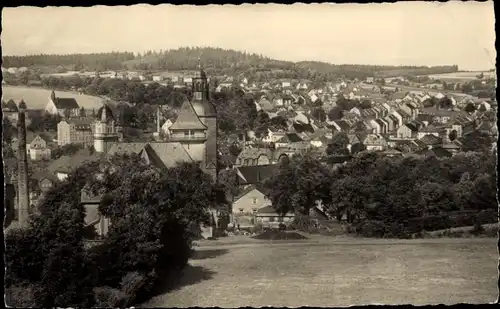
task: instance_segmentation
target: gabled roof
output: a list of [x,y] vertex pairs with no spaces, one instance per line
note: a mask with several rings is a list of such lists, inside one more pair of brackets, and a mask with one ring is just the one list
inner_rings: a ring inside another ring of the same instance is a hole
[[75,109],[80,108],[80,107],[77,102],[76,99],[72,98],[57,98],[53,101],[57,109]]
[[286,133],[285,136],[284,136],[277,141],[279,143],[294,143],[303,141],[303,139],[296,133]]
[[439,144],[441,143],[441,139],[431,134],[428,134],[426,135],[420,139],[421,142],[426,144],[427,145],[434,145]]
[[264,189],[262,185],[263,184],[258,183],[257,184],[253,184],[246,188],[242,191],[236,196],[235,195],[234,202],[235,202],[246,195],[254,190],[256,190],[263,194],[264,194]]
[[5,112],[18,112],[18,107],[14,100],[12,99],[11,99],[6,102],[2,100],[2,111]]
[[170,130],[206,130],[207,128],[201,121],[195,111],[191,103],[186,98],[183,103],[179,110],[177,119],[170,128]]
[[252,184],[256,184],[261,182],[273,175],[276,171],[279,166],[275,164],[271,165],[267,165],[245,166],[237,167],[236,169],[238,176],[238,181],[240,185]]
[[26,143],[29,144],[38,136],[41,138],[46,142],[48,142],[52,140],[53,139],[49,136],[43,133],[36,133],[29,131],[27,131],[26,138]]

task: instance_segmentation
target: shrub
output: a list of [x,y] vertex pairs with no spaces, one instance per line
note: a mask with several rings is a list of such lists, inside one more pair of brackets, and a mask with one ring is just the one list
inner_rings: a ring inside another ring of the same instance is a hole
[[101,308],[122,308],[127,306],[127,302],[128,296],[122,291],[118,289],[106,286],[104,287],[95,287],[94,292],[95,297],[96,307]]
[[385,233],[386,229],[385,225],[382,221],[370,220],[359,224],[355,232],[364,237],[383,237]]
[[310,233],[316,233],[318,232],[316,220],[312,219],[308,216],[301,215],[297,215],[294,219],[291,225],[291,228],[296,230],[305,232]]
[[258,223],[256,224],[252,227],[250,228],[250,232],[252,233],[259,234],[257,233],[262,233],[264,229],[262,225],[263,224]]
[[481,224],[487,224],[494,223],[498,222],[498,212],[492,209],[485,209],[487,210],[483,210],[476,214],[475,219],[476,223]]
[[17,308],[24,308],[37,307],[36,294],[40,293],[40,287],[37,285],[26,283],[21,283],[19,284],[13,285],[5,289],[5,302],[7,306]]
[[135,302],[139,298],[140,298],[149,292],[157,278],[155,272],[153,271],[148,274],[143,274],[137,271],[126,273],[122,279],[120,284],[122,293],[127,296],[126,301],[127,306]]

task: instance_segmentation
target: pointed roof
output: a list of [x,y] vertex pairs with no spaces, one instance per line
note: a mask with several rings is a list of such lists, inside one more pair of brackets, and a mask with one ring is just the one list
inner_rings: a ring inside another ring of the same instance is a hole
[[183,103],[179,110],[177,119],[170,128],[170,130],[206,130],[207,128],[200,120],[193,107],[186,97]]

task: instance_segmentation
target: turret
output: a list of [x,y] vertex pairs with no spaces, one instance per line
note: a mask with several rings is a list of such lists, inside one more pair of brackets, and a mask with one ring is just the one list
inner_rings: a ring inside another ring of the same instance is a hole
[[116,131],[115,120],[112,111],[108,105],[105,104],[98,110],[94,124],[94,148],[96,152],[101,153],[107,153],[113,144],[117,141],[119,137]]

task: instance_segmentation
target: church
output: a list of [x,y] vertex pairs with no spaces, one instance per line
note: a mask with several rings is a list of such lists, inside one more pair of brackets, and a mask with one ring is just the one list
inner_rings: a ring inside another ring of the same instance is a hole
[[[207,76],[199,64],[196,76],[192,80],[192,89],[193,97],[191,102],[186,96],[179,110],[176,121],[170,127],[170,136],[164,140],[153,142],[134,142],[130,143],[120,142],[116,127],[115,118],[111,108],[105,104],[98,110],[94,124],[94,146],[96,159],[105,159],[118,154],[138,154],[148,163],[158,167],[165,168],[173,167],[179,162],[197,162],[203,171],[211,176],[213,180],[217,181],[218,169],[217,156],[218,152],[217,145],[217,119],[216,110],[209,97],[209,88]],[[89,226],[95,226],[98,235],[103,236],[107,234],[109,224],[109,220],[100,215],[97,209],[101,200],[99,196],[90,196],[82,189],[81,200],[87,211],[85,222]],[[61,168],[58,178],[63,179],[65,172]],[[73,165],[68,160],[67,165]],[[217,215],[212,212],[213,217]],[[203,231],[205,235],[208,231]]]

